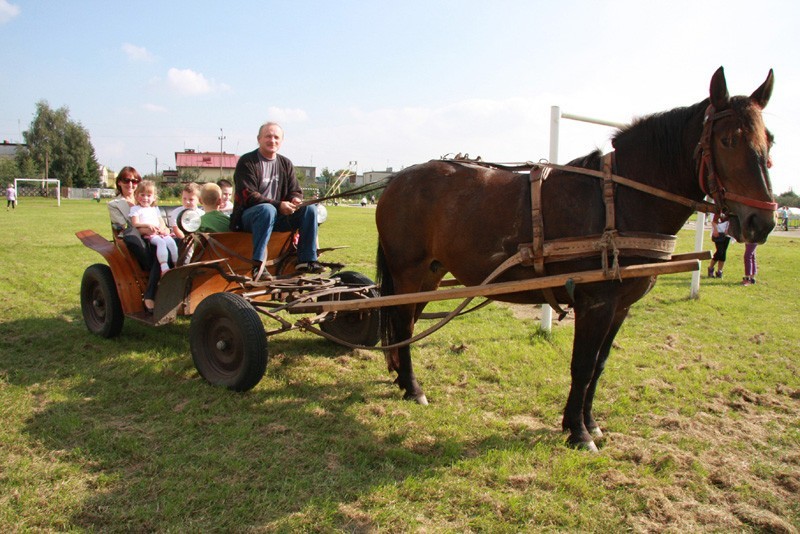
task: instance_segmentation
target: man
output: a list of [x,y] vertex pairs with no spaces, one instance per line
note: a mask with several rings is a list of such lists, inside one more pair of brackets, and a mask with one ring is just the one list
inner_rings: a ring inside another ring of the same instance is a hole
[[257,138],[258,149],[243,155],[238,161],[234,175],[235,190],[234,203],[230,226],[231,230],[252,232],[254,273],[260,272],[267,248],[267,244],[273,230],[284,231],[299,229],[298,256],[297,271],[319,273],[325,269],[317,262],[317,210],[315,205],[301,206],[302,193],[291,161],[278,153],[283,141],[283,129],[277,123],[267,122],[260,127]]

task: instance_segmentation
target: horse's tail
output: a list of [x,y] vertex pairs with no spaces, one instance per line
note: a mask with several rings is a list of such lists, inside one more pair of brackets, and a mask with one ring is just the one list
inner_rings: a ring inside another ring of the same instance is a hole
[[[395,295],[395,290],[392,276],[389,270],[383,249],[379,241],[377,249],[376,261],[377,269],[377,282],[381,296]],[[379,320],[381,334],[382,344],[387,345],[394,342],[394,323],[397,313],[394,306],[380,307]],[[385,356],[390,373],[399,369],[399,362],[397,359],[397,350],[385,351]]]

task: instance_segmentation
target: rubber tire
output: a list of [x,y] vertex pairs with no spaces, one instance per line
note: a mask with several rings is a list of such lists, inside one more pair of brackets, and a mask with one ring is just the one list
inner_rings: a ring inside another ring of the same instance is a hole
[[265,372],[268,358],[267,339],[263,324],[259,315],[244,297],[233,293],[216,293],[207,297],[198,305],[191,319],[189,334],[191,351],[194,364],[200,375],[210,384],[241,392],[250,390],[259,383]]
[[[374,347],[380,339],[379,323],[380,315],[379,310],[377,309],[346,312],[338,312],[333,319],[329,319],[320,323],[321,330],[335,337],[356,345]],[[339,278],[342,284],[346,286],[361,286],[374,285],[373,281],[361,273],[350,271],[345,271],[337,274],[334,278]],[[369,290],[369,297],[378,297],[380,292],[374,288]],[[344,294],[341,300],[351,300],[356,297]],[[322,297],[320,301],[332,300],[334,297]]]
[[124,315],[112,272],[108,265],[102,264],[93,264],[86,269],[82,278],[80,292],[81,308],[84,321],[89,331],[104,338],[112,338],[119,335],[124,323]]

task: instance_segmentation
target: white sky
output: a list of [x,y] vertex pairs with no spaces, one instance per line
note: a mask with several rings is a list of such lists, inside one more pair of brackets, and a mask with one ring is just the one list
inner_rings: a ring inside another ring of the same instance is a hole
[[[636,116],[693,104],[706,98],[712,73],[724,65],[731,94],[751,94],[775,68],[776,87],[764,118],[776,137],[771,175],[776,193],[800,189],[800,160],[790,155],[800,142],[800,31],[800,3],[787,1],[578,1],[352,1],[112,1],[0,0],[0,139],[19,142],[32,119],[37,100],[46,99],[53,108],[68,106],[71,118],[88,128],[99,162],[117,170],[130,163],[144,173],[153,172],[156,156],[160,170],[175,167],[174,152],[186,149],[219,151],[222,128],[224,151],[240,154],[255,149],[257,127],[266,120],[281,121],[287,134],[282,152],[297,164],[339,169],[356,160],[358,172],[403,167],[459,151],[494,161],[537,160],[548,156],[550,106],[559,105],[564,112],[626,123]],[[610,129],[567,121],[562,122],[559,160],[563,162],[598,148],[608,149]]]

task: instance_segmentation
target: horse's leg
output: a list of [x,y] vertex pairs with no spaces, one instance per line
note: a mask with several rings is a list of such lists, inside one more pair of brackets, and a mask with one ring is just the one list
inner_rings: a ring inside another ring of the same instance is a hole
[[615,316],[615,304],[610,301],[594,301],[590,303],[576,303],[575,312],[575,330],[571,368],[571,386],[562,422],[562,428],[571,432],[568,441],[572,445],[596,451],[597,448],[584,422],[584,408],[590,384],[593,380],[601,349],[611,329]]
[[[422,405],[428,405],[426,396],[418,383],[413,370],[410,345],[393,350],[390,360],[398,374],[396,382],[405,393],[403,398],[407,400],[413,400]],[[392,314],[392,343],[406,340],[412,337],[416,322],[427,303],[419,303],[395,307]],[[408,276],[400,281],[395,280],[396,294],[435,290],[445,273],[439,268],[419,268],[412,276]],[[417,283],[409,282],[409,280],[421,280]]]
[[[397,376],[395,383],[405,392],[403,398],[407,400],[413,400],[422,405],[428,405],[427,398],[418,383],[413,371],[410,344],[396,349],[392,357],[396,365]],[[393,328],[393,337],[389,339],[391,343],[407,340],[412,337],[416,312],[415,312],[416,305],[397,306],[392,314]]]
[[593,400],[599,379],[604,370],[605,364],[607,360],[614,340],[628,314],[629,307],[617,309],[608,333],[600,349],[592,378],[589,384],[585,397],[583,409],[583,413],[584,423],[588,431],[595,439],[602,438],[603,434],[592,413]]

